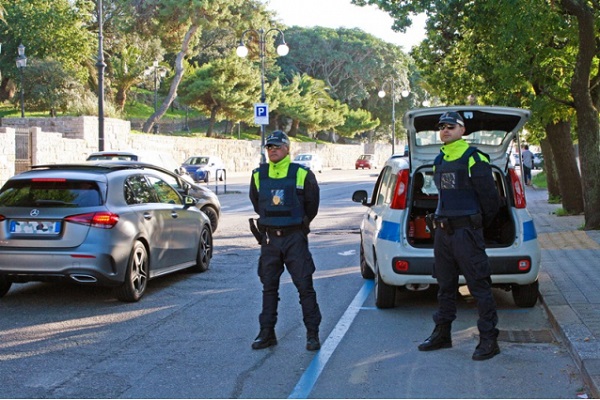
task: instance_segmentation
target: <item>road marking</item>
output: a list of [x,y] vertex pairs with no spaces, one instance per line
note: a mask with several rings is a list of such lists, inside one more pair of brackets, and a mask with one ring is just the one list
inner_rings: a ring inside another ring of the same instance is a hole
[[374,284],[374,280],[366,280],[364,284],[359,291],[335,327],[313,359],[311,363],[300,379],[288,399],[306,399],[310,393],[329,359],[343,338],[367,298],[373,289]]

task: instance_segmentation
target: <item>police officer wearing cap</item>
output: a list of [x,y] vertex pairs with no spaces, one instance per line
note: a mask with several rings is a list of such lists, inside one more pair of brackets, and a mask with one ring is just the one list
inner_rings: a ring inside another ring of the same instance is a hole
[[438,296],[438,309],[433,316],[435,327],[431,336],[417,347],[422,351],[429,351],[452,347],[451,326],[456,317],[456,303],[458,288],[458,280],[460,273],[464,276],[471,295],[476,299],[479,316],[477,324],[479,332],[479,342],[472,356],[472,360],[487,360],[499,354],[496,304],[491,291],[490,266],[485,250],[484,229],[494,218],[498,211],[500,201],[495,185],[488,156],[468,144],[462,137],[466,132],[465,121],[458,112],[446,112],[440,118],[438,124],[440,139],[444,144],[434,162],[434,179],[439,195],[438,205],[431,225],[434,227],[434,275],[439,285]]
[[319,330],[321,315],[312,278],[315,267],[308,245],[309,225],[318,212],[320,198],[319,187],[314,173],[301,165],[292,162],[289,154],[290,142],[288,137],[283,131],[274,131],[267,138],[265,144],[269,161],[253,171],[250,186],[249,196],[255,211],[259,215],[258,226],[261,251],[258,268],[258,275],[263,286],[262,311],[259,316],[260,332],[252,344],[252,349],[262,349],[278,344],[274,328],[277,321],[278,294],[280,279],[285,265],[299,294],[304,323],[307,331],[306,350],[316,351],[320,349]]

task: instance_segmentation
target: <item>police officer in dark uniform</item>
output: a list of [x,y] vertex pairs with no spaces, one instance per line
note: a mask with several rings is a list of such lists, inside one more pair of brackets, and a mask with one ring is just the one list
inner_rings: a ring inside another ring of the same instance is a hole
[[312,275],[316,269],[308,245],[309,225],[318,212],[320,198],[319,187],[314,173],[301,165],[292,162],[289,153],[290,142],[288,137],[283,131],[275,131],[266,138],[265,146],[268,153],[269,162],[261,165],[252,172],[249,196],[255,211],[259,216],[257,237],[261,245],[258,273],[263,287],[262,311],[259,317],[260,332],[252,344],[252,349],[263,349],[277,344],[274,327],[277,321],[278,294],[280,279],[285,265],[299,294],[304,323],[307,331],[306,349],[311,351],[320,350],[319,331],[321,315],[313,285]]
[[438,299],[438,309],[433,316],[435,327],[432,335],[417,347],[420,351],[428,351],[452,347],[451,332],[451,324],[456,318],[456,303],[459,273],[464,276],[470,293],[477,301],[479,316],[477,324],[480,338],[479,343],[472,356],[472,360],[487,360],[499,354],[496,304],[491,291],[490,266],[486,253],[483,230],[493,219],[498,212],[500,200],[494,181],[489,162],[489,157],[468,144],[462,137],[466,131],[464,119],[458,112],[447,112],[440,117],[438,125],[441,140],[444,144],[439,155],[434,162],[434,180],[439,193],[438,205],[435,214],[430,222],[434,229],[434,276],[439,284]]

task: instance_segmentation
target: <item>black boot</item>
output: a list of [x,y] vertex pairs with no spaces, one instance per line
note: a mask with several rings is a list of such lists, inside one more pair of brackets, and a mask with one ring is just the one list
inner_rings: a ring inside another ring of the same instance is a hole
[[423,342],[418,346],[418,351],[427,351],[436,350],[444,348],[452,348],[451,331],[451,325],[452,324],[448,323],[436,325],[432,334]]
[[274,328],[262,328],[252,344],[252,349],[263,349],[277,344],[277,341],[275,333]]
[[479,343],[474,352],[472,356],[472,360],[480,361],[490,359],[501,352],[500,351],[497,341],[497,337],[499,332],[496,328],[495,335],[490,338],[480,338]]
[[320,343],[319,338],[318,331],[307,331],[307,336],[306,349],[310,351],[315,351],[319,350],[321,346]]

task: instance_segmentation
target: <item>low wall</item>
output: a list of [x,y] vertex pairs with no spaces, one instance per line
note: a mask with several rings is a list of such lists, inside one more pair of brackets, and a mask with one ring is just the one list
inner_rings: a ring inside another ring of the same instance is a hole
[[[119,119],[106,118],[104,122],[104,150],[129,151],[140,154],[143,161],[152,162],[173,170],[191,155],[218,155],[224,160],[228,172],[248,172],[259,164],[260,158],[260,140],[253,141],[229,139],[193,138],[163,135],[132,133],[130,123]],[[0,184],[4,184],[8,178],[14,175],[15,151],[15,129],[29,129],[31,136],[32,165],[42,164],[65,163],[83,161],[89,154],[98,150],[98,117],[78,117],[40,118],[5,118],[0,121]],[[375,154],[378,165],[383,165],[391,153],[391,145],[381,144],[357,144],[347,145],[292,142],[291,149],[292,156],[301,153],[316,153],[320,155],[325,169],[353,169],[355,160],[362,154],[367,153]]]

